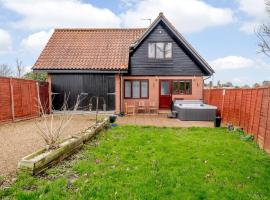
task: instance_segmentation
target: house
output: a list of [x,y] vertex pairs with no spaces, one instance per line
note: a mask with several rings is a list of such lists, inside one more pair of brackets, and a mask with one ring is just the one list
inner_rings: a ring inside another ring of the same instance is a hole
[[78,94],[82,94],[81,108],[89,109],[90,100],[92,96],[100,96],[104,97],[107,110],[113,110],[117,113],[124,111],[126,103],[130,105],[138,105],[138,102],[145,102],[146,105],[155,104],[159,110],[166,109],[170,109],[173,99],[199,100],[203,98],[204,77],[211,76],[214,72],[212,68],[206,62],[184,38],[165,17],[161,12],[156,20],[146,29],[137,28],[131,29],[56,29],[33,67],[34,71],[42,71],[48,73],[49,80],[53,94],[53,105],[55,109],[59,109],[63,101],[64,95],[69,96],[69,103],[72,107]]

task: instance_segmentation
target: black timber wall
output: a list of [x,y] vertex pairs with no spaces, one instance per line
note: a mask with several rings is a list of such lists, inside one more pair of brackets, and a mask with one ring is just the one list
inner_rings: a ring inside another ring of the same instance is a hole
[[[53,95],[53,107],[55,110],[59,110],[63,104],[65,96],[68,97],[68,105],[69,109],[73,109],[75,103],[78,96],[79,95],[83,93],[87,93],[82,95],[81,95],[79,109],[82,110],[89,110],[89,105],[92,104],[92,109],[95,110],[96,108],[96,101],[93,97],[92,103],[90,103],[91,97],[95,96],[104,97],[106,105],[106,110],[115,110],[115,95],[111,94],[115,92],[115,76],[112,74],[51,74],[52,86],[52,92],[56,94]],[[99,102],[99,109],[102,110],[103,108],[103,102],[101,99]]]
[[[167,31],[166,26],[161,23],[155,27],[155,28],[147,37],[137,48],[131,55],[130,60],[130,72],[129,70],[130,75],[168,75],[191,76],[202,76],[203,74],[202,70],[199,67],[192,59],[183,49],[180,44],[176,42],[175,36],[168,30]],[[172,51],[173,55],[171,60],[158,60],[148,59],[148,42],[172,42]]]

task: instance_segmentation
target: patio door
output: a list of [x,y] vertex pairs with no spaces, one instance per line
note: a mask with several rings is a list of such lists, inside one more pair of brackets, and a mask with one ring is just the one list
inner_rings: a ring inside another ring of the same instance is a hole
[[171,91],[171,81],[169,80],[160,80],[160,90],[159,95],[160,93],[159,102],[159,108],[162,109],[170,109],[171,107],[172,98]]

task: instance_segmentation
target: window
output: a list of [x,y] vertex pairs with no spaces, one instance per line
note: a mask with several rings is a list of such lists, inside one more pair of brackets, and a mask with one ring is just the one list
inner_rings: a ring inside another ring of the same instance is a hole
[[132,98],[140,98],[140,81],[132,81]]
[[154,43],[148,43],[148,58],[157,59],[168,59],[172,58],[172,43],[170,42],[158,42]]
[[148,98],[148,81],[146,80],[142,80],[141,83],[141,98]]
[[149,43],[148,52],[148,57],[151,58],[155,58],[155,43]]
[[131,98],[131,82],[130,81],[126,81],[125,84],[125,91],[124,91],[126,99],[127,98]]
[[140,98],[148,98],[149,91],[149,85],[148,80],[125,80],[124,83],[124,97],[127,98],[139,99]]
[[173,81],[172,88],[173,86],[173,94],[181,94],[188,95],[192,94],[192,81],[190,80],[176,80],[178,81]]

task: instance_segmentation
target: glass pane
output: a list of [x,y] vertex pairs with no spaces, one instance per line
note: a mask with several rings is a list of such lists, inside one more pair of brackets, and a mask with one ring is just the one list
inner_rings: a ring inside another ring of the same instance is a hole
[[147,98],[148,96],[148,81],[146,80],[142,80],[141,83],[141,97],[143,98]]
[[140,81],[133,81],[132,84],[132,98],[140,98]]
[[180,94],[185,94],[185,83],[186,82],[182,81],[180,83]]
[[191,81],[187,81],[185,86],[186,88],[186,94],[191,94]]
[[164,57],[164,43],[156,43],[156,58],[161,59],[165,58]]
[[165,43],[165,58],[172,58],[172,43]]
[[173,90],[173,94],[178,94],[180,89],[180,85],[179,81],[173,81],[173,86],[172,84]]
[[162,81],[161,84],[161,95],[170,95],[170,82],[168,81],[164,82],[166,81]]
[[148,58],[155,58],[155,43],[149,43],[148,46]]
[[131,82],[129,81],[125,81],[125,97],[130,98],[131,96]]

